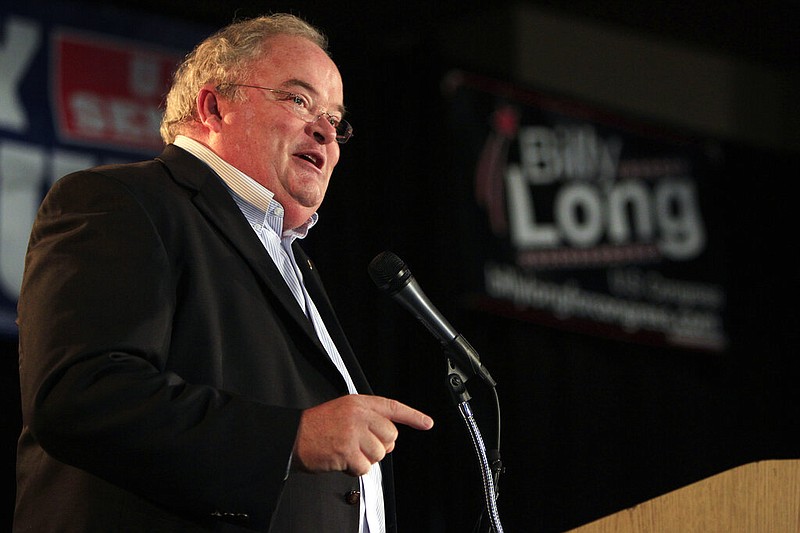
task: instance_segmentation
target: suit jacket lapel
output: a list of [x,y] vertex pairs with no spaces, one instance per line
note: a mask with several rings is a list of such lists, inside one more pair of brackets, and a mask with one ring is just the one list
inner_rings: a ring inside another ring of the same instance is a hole
[[293,247],[296,259],[303,275],[306,287],[316,305],[332,339],[335,343],[357,389],[360,393],[373,394],[369,384],[346,336],[324,288],[316,267],[296,241]]
[[165,164],[176,182],[197,192],[192,199],[198,210],[224,235],[287,311],[321,352],[325,352],[310,322],[298,304],[275,265],[252,230],[221,180],[207,165],[178,147],[169,144],[157,159]]

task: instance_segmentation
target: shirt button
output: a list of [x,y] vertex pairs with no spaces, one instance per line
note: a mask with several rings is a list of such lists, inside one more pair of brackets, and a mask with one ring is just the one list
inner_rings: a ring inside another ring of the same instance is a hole
[[345,502],[349,505],[357,505],[360,501],[360,492],[356,490],[352,490],[348,492],[344,495]]
[[274,211],[274,214],[277,216],[283,216],[284,212],[284,209],[281,207],[276,207]]

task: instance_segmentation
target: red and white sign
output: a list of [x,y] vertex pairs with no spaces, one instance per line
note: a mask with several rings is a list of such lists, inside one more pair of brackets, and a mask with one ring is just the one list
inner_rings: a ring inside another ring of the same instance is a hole
[[52,43],[54,64],[53,107],[56,131],[62,141],[107,148],[158,150],[162,145],[159,130],[162,105],[173,70],[180,59],[180,54],[157,50],[146,44],[126,41],[95,35],[62,31],[54,34]]

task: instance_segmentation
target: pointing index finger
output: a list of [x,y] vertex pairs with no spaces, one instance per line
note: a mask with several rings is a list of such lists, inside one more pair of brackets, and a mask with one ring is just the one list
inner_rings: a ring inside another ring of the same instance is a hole
[[386,398],[381,398],[385,402],[383,414],[388,418],[394,422],[400,423],[419,430],[428,430],[432,428],[434,424],[433,419],[427,415],[398,401]]

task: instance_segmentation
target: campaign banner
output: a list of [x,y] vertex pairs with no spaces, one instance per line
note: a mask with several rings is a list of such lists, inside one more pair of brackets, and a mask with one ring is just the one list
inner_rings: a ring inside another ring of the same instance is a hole
[[163,146],[159,133],[161,110],[172,72],[184,55],[209,32],[208,28],[117,8],[60,1],[0,4],[0,178],[0,335],[16,335],[16,308],[29,233],[40,202],[53,182],[69,172],[101,164],[133,161],[155,156]]
[[52,88],[57,135],[62,142],[107,147],[129,151],[139,149],[150,152],[159,149],[162,145],[159,130],[162,100],[172,72],[179,57],[175,54],[157,50],[140,42],[131,44],[119,38],[60,30],[51,37],[54,66],[52,74]]
[[471,281],[472,302],[484,311],[602,336],[715,352],[726,348],[723,245],[714,200],[719,173],[714,142],[692,139],[651,123],[638,122],[578,102],[553,97],[511,83],[454,70],[443,79],[456,173],[472,187],[463,207],[473,212],[482,224],[465,226],[462,236],[469,244],[464,251],[480,275]]

